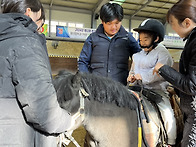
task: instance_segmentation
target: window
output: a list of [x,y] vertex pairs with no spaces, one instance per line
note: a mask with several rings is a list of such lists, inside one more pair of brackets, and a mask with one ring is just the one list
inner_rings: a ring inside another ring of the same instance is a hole
[[[80,23],[66,22],[52,21],[51,22],[51,33],[55,33],[56,35],[56,28],[57,24],[59,26],[66,26],[70,27],[83,28],[84,26],[85,25]],[[45,20],[45,24],[48,24],[49,27],[49,21],[47,20]]]
[[67,22],[59,22],[59,25],[62,26],[67,26]]
[[77,25],[74,23],[68,23],[68,27],[75,27]]
[[56,21],[51,21],[51,33],[56,33],[56,25],[58,25],[60,23]]
[[76,28],[83,28],[83,24],[76,24]]

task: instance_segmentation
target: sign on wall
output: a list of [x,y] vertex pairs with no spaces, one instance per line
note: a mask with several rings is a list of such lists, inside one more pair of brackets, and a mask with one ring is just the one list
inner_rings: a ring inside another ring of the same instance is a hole
[[49,25],[45,24],[41,27],[41,33],[42,33],[46,36],[48,36],[48,26]]
[[60,26],[56,26],[56,36],[59,37],[73,38],[78,39],[86,39],[91,33],[95,32],[96,29],[86,28],[76,28],[72,27]]
[[56,26],[56,36],[59,37],[63,37],[70,38],[68,31],[68,27],[64,26]]

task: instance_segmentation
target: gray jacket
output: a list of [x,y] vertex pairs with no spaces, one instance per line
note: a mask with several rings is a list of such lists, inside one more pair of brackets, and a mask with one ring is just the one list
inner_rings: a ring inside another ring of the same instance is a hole
[[36,30],[37,26],[29,17],[21,14],[9,14],[0,14],[0,135],[0,146],[25,147],[46,146],[41,143],[47,142],[47,138],[50,142],[52,140],[46,135],[60,133],[66,130],[70,125],[71,116],[64,110],[60,108],[57,99],[55,90],[53,86],[50,69],[50,65],[47,54],[41,42],[44,42],[37,32]]

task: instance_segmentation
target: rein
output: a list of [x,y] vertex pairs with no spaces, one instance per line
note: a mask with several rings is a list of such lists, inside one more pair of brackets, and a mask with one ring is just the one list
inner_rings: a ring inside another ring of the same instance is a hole
[[[144,88],[143,87],[142,80],[138,80],[137,83],[139,86],[140,84],[140,90],[136,89],[138,90],[133,89],[129,89],[129,83],[127,84],[128,90],[130,90],[132,94],[134,94],[136,101],[137,99],[138,104],[138,108],[136,109],[138,124],[138,147],[142,147],[142,140],[143,140],[146,147],[150,147],[149,146],[145,137],[144,138],[143,127],[141,115],[142,112],[141,111],[143,110],[144,115],[146,119],[146,122],[149,123],[150,121],[149,122],[149,117],[147,113],[146,108],[143,102],[143,92]],[[138,91],[140,93],[137,93]],[[137,92],[135,92],[136,90]]]

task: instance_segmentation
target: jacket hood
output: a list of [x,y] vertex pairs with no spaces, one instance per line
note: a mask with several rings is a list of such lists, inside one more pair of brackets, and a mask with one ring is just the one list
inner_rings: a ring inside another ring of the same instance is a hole
[[[18,13],[7,13],[5,14],[1,14],[0,17],[0,41],[9,38],[21,36],[25,36],[31,32],[35,33],[37,28],[37,25],[33,22],[31,18],[25,15]],[[13,33],[14,32],[16,33]]]

